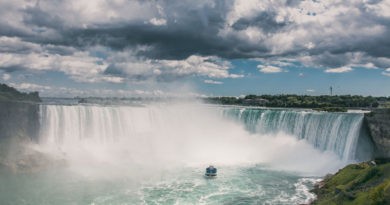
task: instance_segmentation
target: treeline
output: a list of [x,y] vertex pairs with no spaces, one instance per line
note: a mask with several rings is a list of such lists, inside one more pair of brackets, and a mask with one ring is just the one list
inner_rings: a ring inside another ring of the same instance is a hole
[[325,95],[319,96],[297,95],[248,95],[243,98],[231,97],[209,97],[204,100],[209,103],[229,105],[243,105],[256,106],[279,107],[306,108],[336,108],[359,107],[369,107],[375,108],[382,104],[390,101],[390,97],[377,97],[367,96],[367,97],[356,95],[343,95],[333,96]]
[[41,102],[41,100],[38,92],[34,92],[26,93],[20,92],[14,88],[9,86],[5,84],[0,84],[0,101],[22,101],[37,102]]

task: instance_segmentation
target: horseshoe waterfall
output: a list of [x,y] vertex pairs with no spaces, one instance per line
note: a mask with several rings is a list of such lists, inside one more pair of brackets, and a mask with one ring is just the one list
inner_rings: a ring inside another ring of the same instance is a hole
[[[0,185],[0,196],[5,202],[21,204],[68,204],[76,200],[76,204],[234,204],[244,201],[248,204],[300,204],[310,202],[315,196],[309,191],[318,180],[327,173],[333,173],[348,163],[365,160],[371,156],[373,148],[369,138],[364,130],[364,115],[360,113],[329,113],[298,109],[268,109],[244,107],[204,105],[199,103],[157,103],[140,106],[69,104],[39,104],[39,127],[36,138],[30,142],[22,142],[25,151],[21,155],[26,157],[15,158],[15,170],[22,165],[24,171],[22,177],[5,173],[0,174],[1,184],[13,184],[9,186]],[[204,168],[211,164],[218,167],[218,178],[211,180],[204,178]],[[38,164],[40,171],[35,173],[33,167],[27,161],[46,161]]]

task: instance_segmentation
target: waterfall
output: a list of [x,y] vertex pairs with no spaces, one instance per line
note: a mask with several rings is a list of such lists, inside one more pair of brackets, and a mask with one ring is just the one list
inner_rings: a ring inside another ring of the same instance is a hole
[[223,113],[226,117],[230,117],[243,123],[249,132],[263,134],[280,132],[281,131],[293,135],[298,139],[303,139],[322,151],[331,151],[335,153],[345,160],[353,160],[355,157],[355,152],[364,115],[357,113],[329,113],[298,110],[265,109],[243,108],[230,108],[224,109]]
[[60,144],[70,144],[84,140],[89,140],[102,143],[115,141],[119,139],[139,135],[145,132],[152,130],[152,127],[156,125],[154,117],[158,117],[152,114],[153,109],[149,109],[140,107],[128,107],[90,106],[78,105],[74,106],[56,105],[41,105],[41,137],[40,141],[45,143]]
[[[359,133],[363,118],[363,114],[337,113],[327,113],[297,110],[260,109],[228,107],[220,107],[200,105],[160,105],[140,107],[124,106],[72,105],[41,105],[40,110],[41,121],[39,143],[45,147],[53,147],[71,155],[77,160],[84,155],[86,150],[95,157],[100,159],[103,152],[110,163],[115,158],[125,157],[138,163],[161,161],[161,163],[182,162],[204,163],[211,160],[217,162],[228,164],[244,162],[270,162],[278,160],[294,160],[297,156],[306,158],[315,155],[320,159],[320,153],[329,153],[344,161],[355,160],[355,153],[359,138]],[[283,152],[272,149],[285,149]],[[333,157],[326,157],[329,161]]]

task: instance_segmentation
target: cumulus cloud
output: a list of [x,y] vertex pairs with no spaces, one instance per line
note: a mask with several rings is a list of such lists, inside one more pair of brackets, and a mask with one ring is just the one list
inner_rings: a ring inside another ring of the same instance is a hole
[[21,39],[16,37],[12,37],[0,36],[0,52],[3,53],[26,53],[34,51],[40,52],[41,51],[41,47],[38,45],[34,43],[26,42],[22,41]]
[[272,66],[268,66],[258,65],[258,68],[260,68],[260,71],[264,73],[277,73],[282,72],[282,69],[278,67]]
[[390,73],[388,72],[382,72],[383,75],[390,77]]
[[383,75],[390,77],[390,68],[387,68],[386,70],[382,72],[382,76]]
[[183,93],[172,92],[159,89],[136,89],[132,90],[120,89],[101,89],[87,88],[81,89],[68,87],[52,86],[44,85],[33,83],[9,83],[9,85],[18,89],[24,92],[38,91],[40,94],[40,96],[61,97],[76,97],[74,96],[85,97],[95,96],[104,97],[205,97],[205,95],[194,92],[187,90]]
[[260,68],[259,71],[265,73],[273,73],[288,72],[288,70],[280,68],[281,67],[278,67],[270,65],[259,65],[256,67]]
[[[205,56],[212,55],[228,58],[251,57],[258,57],[270,55],[289,56],[304,52],[310,55],[316,55],[328,51],[333,53],[348,52],[361,52],[366,53],[370,56],[383,56],[388,57],[389,41],[387,37],[389,30],[388,22],[390,17],[384,12],[389,5],[383,1],[357,1],[349,0],[340,2],[318,1],[305,0],[301,1],[276,1],[266,2],[258,0],[199,1],[195,2],[187,0],[173,1],[120,1],[110,2],[105,0],[89,1],[72,0],[59,2],[47,1],[20,1],[2,2],[2,23],[8,25],[7,33],[4,28],[2,33],[17,36],[29,36],[29,41],[50,42],[55,44],[79,46],[85,46],[93,44],[101,44],[115,49],[140,45],[151,45],[154,49],[142,54],[154,58],[184,58],[196,54]],[[168,28],[159,28],[165,24]],[[11,23],[5,22],[11,19]]]
[[315,90],[313,89],[307,89],[306,92],[315,92]]
[[2,75],[2,79],[5,81],[7,81],[12,77],[8,74],[6,73]]
[[[87,97],[90,96],[103,96],[101,97],[107,96],[107,92],[108,93],[106,89],[92,89],[86,90],[73,88],[63,87],[53,86],[43,85],[35,83],[9,83],[9,85],[21,91],[26,92],[38,91],[40,94],[40,96],[62,97],[66,97],[83,96]],[[117,94],[115,95],[111,95],[114,96],[120,96],[120,92],[118,91],[113,91],[112,89],[112,94]]]
[[213,84],[220,85],[224,83],[220,81],[208,80],[204,80],[204,83],[211,84]]
[[[140,47],[136,49],[113,52],[108,51],[103,47],[92,47],[87,51],[80,51],[61,46],[46,45],[43,47],[33,43],[25,42],[15,37],[10,40],[16,43],[7,43],[10,45],[2,47],[3,50],[20,50],[21,47],[26,52],[0,52],[0,69],[8,72],[29,70],[32,71],[58,71],[69,75],[71,79],[80,82],[100,82],[121,83],[127,81],[139,82],[152,80],[162,82],[170,82],[185,78],[199,76],[205,76],[211,78],[238,78],[245,77],[242,75],[228,73],[232,66],[229,61],[223,60],[215,56],[211,56],[205,57],[194,55],[182,60],[170,60],[150,59],[137,56],[135,50],[147,50],[147,47]],[[99,53],[106,58],[94,56],[93,53]]]
[[26,54],[20,53],[17,54],[13,53],[0,53],[0,69],[10,72],[14,71],[23,70],[29,70],[44,71],[51,70],[63,72],[69,75],[73,79],[77,81],[84,82],[97,82],[102,81],[113,82],[117,82],[122,81],[117,77],[115,77],[100,75],[105,69],[106,65],[103,64],[101,65],[97,63],[101,60],[98,58],[89,56],[89,52],[78,52],[73,55],[69,56],[64,56],[56,54],[50,54],[44,52],[40,53],[30,53]]
[[31,83],[22,83],[20,84],[10,83],[10,85],[18,89],[23,90],[29,90],[27,91],[34,90],[41,90],[39,91],[45,90],[49,90],[52,88],[49,86],[45,86],[37,84]]
[[150,23],[156,26],[162,26],[167,24],[167,21],[165,19],[161,19],[153,18],[149,20],[149,24]]
[[238,78],[245,77],[242,75],[234,74],[230,74],[228,70],[233,66],[228,61],[224,61],[216,57],[203,57],[194,55],[182,60],[158,60],[138,59],[126,52],[121,53],[112,55],[108,59],[111,63],[104,72],[106,75],[117,76],[139,81],[153,80],[163,82],[169,82],[188,77],[203,76],[211,78]]
[[326,73],[343,73],[352,71],[353,69],[349,67],[345,66],[337,68],[330,68],[325,70]]
[[[210,1],[206,0],[193,1],[187,0],[132,1],[82,0],[54,1],[45,0],[35,1],[14,0],[0,2],[0,69],[8,72],[20,70],[44,71],[53,70],[63,72],[78,82],[105,82],[120,83],[128,81],[137,81],[154,80],[168,82],[188,77],[201,76],[212,78],[239,78],[245,76],[229,73],[230,66],[223,64],[230,59],[251,59],[260,58],[270,62],[259,70],[265,73],[276,73],[286,71],[286,66],[292,66],[291,62],[307,67],[321,68],[328,72],[337,73],[350,71],[356,67],[371,69],[382,69],[390,67],[390,21],[388,1],[319,1],[305,0],[301,1],[221,0]],[[96,47],[102,48],[103,51],[95,52]]]

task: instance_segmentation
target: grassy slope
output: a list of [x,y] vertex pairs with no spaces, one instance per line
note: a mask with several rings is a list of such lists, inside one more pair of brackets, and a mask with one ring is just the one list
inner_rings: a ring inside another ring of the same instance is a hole
[[379,160],[376,166],[371,165],[367,162],[358,164],[349,165],[342,169],[332,177],[325,179],[321,187],[316,187],[313,191],[318,195],[318,199],[312,203],[321,205],[330,204],[353,204],[359,205],[372,204],[376,205],[385,204],[390,204],[390,163],[379,163]]

